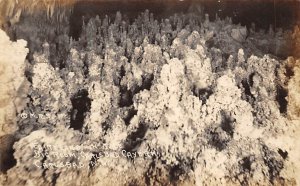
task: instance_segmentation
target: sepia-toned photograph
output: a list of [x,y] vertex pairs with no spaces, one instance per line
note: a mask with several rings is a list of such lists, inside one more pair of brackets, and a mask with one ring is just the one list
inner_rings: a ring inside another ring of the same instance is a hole
[[300,186],[300,0],[0,0],[0,186],[286,186]]

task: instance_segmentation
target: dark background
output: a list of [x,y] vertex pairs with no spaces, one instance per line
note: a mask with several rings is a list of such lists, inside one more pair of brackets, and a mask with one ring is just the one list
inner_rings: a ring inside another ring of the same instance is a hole
[[285,1],[279,0],[269,1],[237,0],[233,1],[229,0],[222,0],[198,1],[187,0],[183,1],[160,1],[156,0],[140,1],[108,1],[104,2],[90,1],[82,1],[75,3],[74,10],[70,18],[71,27],[70,32],[71,36],[78,37],[81,31],[82,20],[82,16],[85,16],[85,20],[98,15],[103,18],[106,14],[107,15],[113,18],[116,12],[119,11],[123,14],[126,14],[129,20],[136,18],[138,14],[146,9],[153,13],[155,18],[159,20],[174,14],[175,13],[187,13],[189,9],[196,7],[202,7],[205,13],[209,14],[211,20],[214,20],[217,12],[220,18],[224,18],[227,16],[232,17],[234,23],[241,23],[242,26],[246,25],[249,29],[249,27],[253,21],[258,29],[268,29],[271,23],[275,29],[280,27],[286,29],[292,29],[295,24],[299,24],[300,20],[300,5],[299,1]]

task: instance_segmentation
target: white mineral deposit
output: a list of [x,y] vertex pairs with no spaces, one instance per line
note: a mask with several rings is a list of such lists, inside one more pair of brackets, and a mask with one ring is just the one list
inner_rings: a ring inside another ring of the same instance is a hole
[[[125,7],[114,5],[111,12],[97,15],[93,12],[94,2],[76,0],[52,1],[22,0],[0,0],[0,172],[0,186],[64,186],[169,185],[300,185],[300,39],[299,22],[291,22],[291,26],[279,29],[279,20],[275,26],[273,16],[270,25],[240,24],[235,16],[244,16],[242,10],[234,10],[233,18],[224,16],[226,12],[225,0],[215,2],[217,14],[209,14],[208,3],[200,4],[180,0],[166,5],[172,13],[163,14],[159,8],[141,11],[135,16],[131,8],[126,16]],[[172,11],[175,6],[182,8],[189,4],[188,12]],[[100,6],[111,6],[115,1],[104,4]],[[275,5],[271,2],[272,12]],[[122,13],[114,9],[122,9]]]

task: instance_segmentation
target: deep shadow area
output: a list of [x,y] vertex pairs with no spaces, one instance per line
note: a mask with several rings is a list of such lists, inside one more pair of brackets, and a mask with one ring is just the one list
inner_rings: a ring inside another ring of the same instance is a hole
[[11,168],[15,166],[17,162],[13,155],[14,153],[13,145],[15,141],[15,139],[13,135],[8,134],[0,137],[0,173],[5,173]]
[[240,162],[242,169],[244,172],[250,172],[251,171],[251,167],[252,161],[251,163],[250,157],[244,157]]
[[73,107],[71,111],[71,121],[70,128],[72,128],[75,130],[81,130],[83,126],[86,113],[90,110],[91,105],[91,101],[89,97],[88,96],[88,91],[83,89],[84,90],[80,90],[73,98],[71,98],[72,105]]
[[297,23],[299,17],[300,7],[300,3],[295,1],[294,2],[290,1],[253,1],[247,0],[241,1],[235,0],[224,1],[224,0],[219,3],[218,1],[206,2],[199,3],[204,7],[204,11],[210,14],[211,21],[212,19],[213,21],[216,13],[222,18],[228,17],[232,17],[233,23],[237,24],[240,23],[244,26],[250,27],[251,23],[255,23],[257,29],[263,29],[267,30],[270,24],[277,28],[291,29],[293,25]]
[[234,131],[234,127],[233,123],[235,122],[235,119],[230,117],[225,111],[222,111],[221,114],[222,119],[221,124],[222,125],[220,125],[223,130],[232,137],[233,137]]
[[137,129],[128,135],[124,144],[124,145],[123,149],[127,152],[135,152],[142,142],[144,137],[145,136],[148,129],[148,126],[144,123],[140,123]]
[[277,86],[277,92],[276,99],[279,105],[279,107],[280,113],[285,114],[287,113],[287,109],[288,101],[287,102],[286,98],[288,95],[288,91],[282,87],[281,86]]

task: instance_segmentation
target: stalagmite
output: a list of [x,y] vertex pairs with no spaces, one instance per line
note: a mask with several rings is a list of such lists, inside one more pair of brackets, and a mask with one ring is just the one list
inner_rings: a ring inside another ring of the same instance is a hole
[[[118,12],[111,15],[96,16],[91,12],[77,20],[77,13],[67,16],[75,7],[65,8],[76,0],[60,1],[37,1],[25,0],[21,1],[0,2],[0,6],[8,6],[7,11],[3,14],[6,32],[16,41],[12,42],[4,31],[0,30],[0,153],[5,155],[0,158],[0,185],[10,186],[23,185],[188,185],[300,185],[299,149],[300,97],[300,62],[296,54],[299,48],[299,28],[295,27],[293,31],[278,30],[275,34],[271,26],[268,32],[257,32],[254,24],[248,33],[247,27],[232,23],[235,19],[219,17],[215,20],[209,19],[203,8],[189,9],[193,12],[164,17],[160,20],[155,20],[157,15],[147,10],[132,19]],[[289,42],[295,48],[289,51]]]

